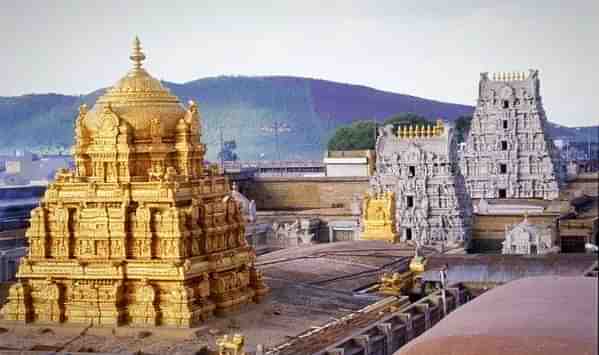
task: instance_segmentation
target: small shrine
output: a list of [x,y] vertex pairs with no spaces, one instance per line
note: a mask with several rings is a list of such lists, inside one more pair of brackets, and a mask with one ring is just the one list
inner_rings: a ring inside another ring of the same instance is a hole
[[527,213],[525,215],[523,221],[519,223],[505,226],[505,239],[502,245],[502,254],[509,254],[534,255],[541,254],[557,253],[561,250],[557,245],[558,233],[555,227],[549,224],[534,224],[529,221]]
[[361,234],[361,239],[370,240],[382,240],[390,242],[396,242],[398,237],[396,230],[395,217],[395,194],[392,192],[382,192],[378,193],[368,194],[364,197],[363,206],[363,211],[362,222],[364,230]]

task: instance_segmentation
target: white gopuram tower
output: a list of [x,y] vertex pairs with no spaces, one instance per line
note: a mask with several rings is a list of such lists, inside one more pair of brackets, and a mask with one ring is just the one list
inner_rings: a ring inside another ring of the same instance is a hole
[[465,146],[461,152],[460,167],[466,180],[466,187],[472,199],[488,198],[531,199],[541,199],[550,200],[558,198],[561,172],[557,151],[548,133],[548,125],[542,103],[540,92],[540,84],[537,70],[529,70],[529,73],[495,73],[490,80],[488,73],[482,73],[479,85],[479,97]]

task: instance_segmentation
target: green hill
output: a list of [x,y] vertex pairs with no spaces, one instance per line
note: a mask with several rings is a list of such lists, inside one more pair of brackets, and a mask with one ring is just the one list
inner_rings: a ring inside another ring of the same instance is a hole
[[[224,140],[236,140],[238,156],[244,160],[277,158],[274,135],[264,130],[277,122],[289,126],[289,132],[282,132],[279,136],[279,148],[282,159],[320,159],[329,137],[333,134],[336,127],[360,120],[376,120],[380,122],[398,113],[411,112],[433,119],[440,117],[453,120],[462,115],[471,115],[473,107],[429,100],[412,96],[381,91],[366,87],[313,79],[294,77],[240,77],[222,76],[197,80],[181,84],[163,82],[168,88],[184,102],[192,99],[199,103],[203,122],[204,141],[208,146],[208,159],[215,159],[219,149],[220,132],[222,128]],[[91,106],[104,89],[80,97],[55,94],[27,95],[16,97],[0,97],[0,150],[19,148],[32,149],[43,146],[68,146],[72,145],[73,125],[78,106],[84,102]]]

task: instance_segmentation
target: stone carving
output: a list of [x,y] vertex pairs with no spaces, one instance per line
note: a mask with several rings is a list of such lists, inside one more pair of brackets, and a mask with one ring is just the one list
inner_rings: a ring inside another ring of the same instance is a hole
[[556,241],[556,230],[549,225],[536,225],[529,222],[527,215],[525,215],[524,219],[521,223],[510,225],[505,227],[505,239],[502,243],[502,254],[519,254],[532,255],[554,253],[559,252],[559,247],[555,245]]
[[[559,160],[559,154],[548,134],[547,123],[539,91],[538,71],[532,69],[528,75],[523,74],[500,76],[494,75],[491,81],[487,75],[481,75],[478,102],[464,149],[460,154],[460,167],[465,177],[468,191],[472,198],[535,198],[551,200],[558,197],[560,185],[565,172]],[[501,93],[499,98],[495,97],[495,92]],[[514,81],[508,78],[519,78]]]
[[385,273],[381,276],[380,281],[379,292],[382,294],[392,296],[399,296],[407,294],[410,292],[413,284],[413,276],[412,272],[398,273],[400,272],[394,272],[392,273]]
[[398,236],[396,231],[395,212],[396,201],[394,192],[387,192],[376,195],[372,195],[368,194],[364,197],[363,206],[362,224],[364,229],[361,235],[361,239],[372,240],[383,240],[391,242],[396,242]]
[[228,182],[217,167],[203,169],[205,146],[200,142],[198,106],[192,102],[188,110],[140,65],[144,57],[137,39],[131,57],[135,66],[89,110],[82,106],[75,125],[74,157],[78,174],[61,169],[38,206],[31,213],[31,226],[26,233],[30,245],[28,256],[22,259],[17,275],[20,281],[9,289],[8,303],[1,310],[5,319],[23,322],[39,321],[57,323],[63,322],[113,326],[132,324],[139,326],[167,325],[181,327],[193,326],[215,313],[222,313],[252,300],[258,303],[269,292],[259,271],[254,268],[255,254],[244,238],[245,222],[241,217],[239,205],[231,198]]
[[273,222],[269,236],[268,244],[278,245],[285,247],[304,245],[308,245],[312,244],[312,241],[315,234],[310,232],[310,220],[303,220],[301,221],[296,219],[294,222],[281,224],[277,222]]
[[[439,120],[432,126],[399,126],[395,135],[380,135],[377,139],[377,170],[370,182],[371,196],[380,196],[383,191],[394,192],[394,210],[392,214],[393,224],[398,236],[398,241],[410,241],[425,245],[465,245],[469,242],[471,219],[471,203],[467,195],[463,178],[459,173],[456,162],[457,148],[453,136],[453,127]],[[363,206],[363,219],[377,218],[375,210],[366,210],[366,202]],[[390,221],[392,217],[385,217]]]
[[232,337],[228,335],[224,335],[218,338],[216,342],[218,349],[218,355],[245,355],[245,351],[243,349],[245,342],[245,337],[240,334],[236,334],[232,336]]
[[27,285],[19,281],[18,281],[9,288],[7,300],[7,305],[0,312],[5,320],[13,321],[28,322],[32,320],[31,294]]

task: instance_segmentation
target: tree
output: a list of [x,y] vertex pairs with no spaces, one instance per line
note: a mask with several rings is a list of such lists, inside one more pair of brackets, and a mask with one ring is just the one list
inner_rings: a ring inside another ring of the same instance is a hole
[[393,124],[395,132],[399,126],[407,126],[411,125],[415,126],[420,125],[434,125],[434,122],[426,117],[416,114],[407,112],[409,113],[401,113],[397,115],[391,117],[384,121],[384,125]]
[[228,140],[223,143],[223,145],[222,149],[218,154],[218,159],[222,159],[224,161],[237,161],[239,158],[237,154],[234,150],[237,148],[236,141],[234,140]]
[[351,150],[374,149],[375,143],[375,123],[372,121],[357,121],[348,126],[339,127],[328,143],[328,150]]
[[464,142],[469,131],[472,119],[472,116],[461,116],[455,121],[456,141],[459,143]]

